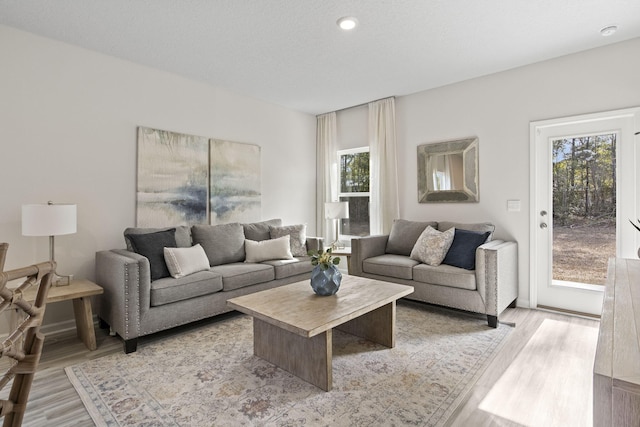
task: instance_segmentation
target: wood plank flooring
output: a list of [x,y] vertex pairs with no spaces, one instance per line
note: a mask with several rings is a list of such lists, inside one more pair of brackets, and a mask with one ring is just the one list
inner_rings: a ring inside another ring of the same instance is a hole
[[[599,322],[595,320],[544,311],[516,308],[507,310],[499,319],[504,322],[514,322],[516,327],[499,353],[469,393],[467,402],[459,407],[447,424],[448,427],[479,426],[485,427],[496,426],[504,427],[539,426],[549,427],[578,425],[582,427],[590,427],[592,423],[592,372]],[[558,367],[564,365],[574,354],[576,348],[592,353],[591,360],[582,364],[581,370],[564,369],[559,374]],[[506,397],[500,402],[490,401],[496,395]],[[561,322],[555,327],[548,327],[548,321]]]
[[[585,328],[567,328],[563,333],[546,335],[549,328],[541,328],[546,319],[589,328],[598,328],[599,321],[542,311],[517,308],[508,310],[499,318],[504,322],[513,322],[517,325],[494,360],[468,395],[466,402],[461,405],[450,419],[446,426],[494,426],[507,427],[560,425],[566,419],[590,406],[592,396],[590,387],[574,387],[569,394],[571,398],[564,402],[550,424],[548,418],[535,415],[558,410],[557,396],[543,388],[537,389],[523,388],[523,392],[536,394],[536,413],[525,406],[530,396],[515,396],[506,413],[527,413],[526,422],[522,422],[523,417],[511,419],[488,411],[483,402],[488,395],[512,392],[513,383],[503,379],[510,366],[515,366],[520,374],[518,380],[526,383],[528,378],[546,378],[541,383],[548,381],[564,384],[571,384],[566,377],[556,375],[554,370],[520,363],[522,359],[536,356],[528,345],[538,330],[543,331],[535,337],[536,342],[548,340],[548,345],[557,349],[545,362],[552,366],[562,359],[564,349],[579,341],[587,349],[591,344],[595,350],[596,341],[590,342],[591,337],[579,333]],[[96,328],[98,350],[91,352],[71,333],[67,336],[47,337],[39,371],[36,375],[23,425],[37,427],[90,427],[94,425],[63,370],[65,366],[123,351],[120,338],[109,336],[106,331]],[[148,338],[141,339],[139,345],[164,338],[173,332],[160,333]],[[590,386],[591,371],[572,376],[586,375]],[[586,427],[590,426],[591,417],[588,415]],[[194,327],[198,327],[204,322],[198,322]],[[554,374],[557,378],[547,378]],[[216,320],[204,321],[210,323]]]

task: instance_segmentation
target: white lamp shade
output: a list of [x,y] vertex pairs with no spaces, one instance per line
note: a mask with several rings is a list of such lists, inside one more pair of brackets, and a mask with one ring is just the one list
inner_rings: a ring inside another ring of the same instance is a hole
[[27,236],[53,236],[77,233],[77,206],[74,204],[30,204],[22,206],[22,235]]
[[349,218],[349,206],[348,202],[326,202],[325,205],[325,219],[338,219]]

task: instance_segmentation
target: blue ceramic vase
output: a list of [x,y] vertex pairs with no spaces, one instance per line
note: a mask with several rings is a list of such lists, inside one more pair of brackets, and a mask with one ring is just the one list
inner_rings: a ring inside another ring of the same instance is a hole
[[335,265],[330,265],[328,269],[324,270],[319,266],[315,266],[311,274],[311,286],[316,295],[327,296],[335,294],[338,290],[341,284],[342,274]]

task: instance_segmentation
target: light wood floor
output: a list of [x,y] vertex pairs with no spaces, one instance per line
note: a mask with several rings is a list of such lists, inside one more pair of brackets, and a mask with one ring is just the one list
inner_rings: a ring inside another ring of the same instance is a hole
[[[466,404],[460,406],[447,423],[448,427],[483,426],[517,427],[521,426],[568,427],[573,426],[592,427],[592,373],[599,321],[595,320],[544,311],[517,308],[507,310],[500,318],[500,322],[514,322],[516,326],[501,350],[470,392]],[[580,368],[570,369],[566,364],[576,364],[575,355],[578,350],[587,359],[583,360]],[[503,397],[503,401],[490,400],[497,395]],[[487,401],[493,405],[485,405]]]
[[[504,322],[516,322],[516,327],[511,333],[499,353],[468,395],[468,399],[449,420],[447,426],[509,426],[549,426],[548,420],[535,414],[539,412],[543,414],[555,411],[553,417],[557,422],[550,425],[560,425],[578,411],[584,412],[585,406],[590,408],[591,392],[589,387],[571,390],[569,401],[563,401],[559,414],[556,393],[548,393],[544,388],[525,391],[536,395],[536,411],[517,405],[520,400],[524,402],[533,396],[513,396],[508,413],[529,413],[524,424],[521,416],[511,419],[488,411],[483,402],[488,394],[510,394],[513,384],[505,380],[509,373],[508,368],[517,366],[521,382],[543,377],[552,371],[534,365],[528,366],[527,361],[540,355],[533,354],[527,343],[535,336],[544,342],[547,338],[539,333],[550,329],[540,327],[547,319],[590,328],[598,328],[598,321],[541,311],[516,308],[507,310],[499,319]],[[81,427],[94,425],[63,370],[67,366],[87,360],[122,351],[122,341],[118,338],[109,336],[105,331],[96,328],[98,349],[92,353],[74,336],[64,336],[56,338],[47,337],[40,365],[40,370],[36,375],[23,425],[42,427]],[[576,341],[591,341],[593,337],[587,338],[578,333],[585,328],[567,328],[564,335],[549,337],[549,346],[560,348],[546,363],[557,364],[562,357],[565,348],[570,349]],[[169,333],[164,332],[141,340],[139,345],[161,339]],[[567,384],[567,378],[547,378],[543,383],[555,382],[561,385]],[[596,343],[586,342],[586,346],[592,345],[595,350]],[[586,372],[588,379],[590,384],[591,372]],[[562,347],[562,342],[570,344]]]

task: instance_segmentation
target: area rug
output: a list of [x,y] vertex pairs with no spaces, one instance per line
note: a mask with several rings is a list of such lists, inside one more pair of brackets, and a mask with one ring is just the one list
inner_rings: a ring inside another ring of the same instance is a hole
[[97,426],[353,426],[386,425],[442,426],[477,380],[505,340],[512,327],[501,325],[496,329],[487,327],[486,317],[452,311],[418,303],[398,302],[396,347],[392,349],[337,331],[333,335],[333,390],[326,392],[253,355],[252,342],[252,318],[238,315],[138,347],[138,351],[130,354],[116,354],[78,364],[64,369]]

